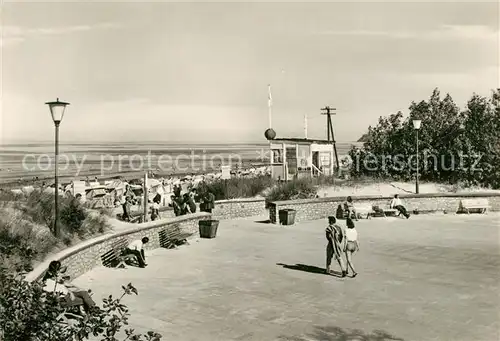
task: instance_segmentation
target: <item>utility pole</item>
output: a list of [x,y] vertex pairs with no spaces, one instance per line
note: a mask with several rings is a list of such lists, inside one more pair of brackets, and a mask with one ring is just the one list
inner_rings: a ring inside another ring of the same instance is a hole
[[336,143],[334,135],[333,125],[332,121],[331,116],[336,114],[335,112],[336,108],[332,108],[328,106],[325,107],[320,110],[325,111],[320,114],[328,116],[327,117],[327,140],[332,142],[334,149],[337,169],[339,169],[339,164],[337,151],[336,147]]

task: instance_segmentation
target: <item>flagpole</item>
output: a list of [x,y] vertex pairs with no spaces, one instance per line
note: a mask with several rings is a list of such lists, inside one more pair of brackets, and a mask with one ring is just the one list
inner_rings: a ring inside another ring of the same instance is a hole
[[272,101],[271,90],[271,86],[272,85],[268,84],[268,108],[269,124],[269,128],[272,128]]

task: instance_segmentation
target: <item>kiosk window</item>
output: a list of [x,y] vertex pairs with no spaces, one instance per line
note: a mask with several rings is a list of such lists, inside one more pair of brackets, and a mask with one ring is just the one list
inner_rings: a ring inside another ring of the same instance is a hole
[[276,163],[283,163],[282,149],[274,149],[272,150],[273,156],[273,162]]

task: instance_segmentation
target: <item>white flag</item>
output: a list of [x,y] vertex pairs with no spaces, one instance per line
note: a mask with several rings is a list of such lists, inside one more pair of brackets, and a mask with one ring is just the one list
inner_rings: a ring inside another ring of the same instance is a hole
[[268,106],[271,107],[272,105],[271,87],[272,86],[268,85]]

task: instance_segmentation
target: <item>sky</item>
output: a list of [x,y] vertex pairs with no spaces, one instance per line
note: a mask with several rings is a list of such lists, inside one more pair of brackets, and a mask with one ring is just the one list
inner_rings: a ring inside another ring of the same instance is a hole
[[54,128],[46,102],[57,98],[70,103],[60,128],[61,142],[99,141],[232,142],[266,142],[263,133],[268,127],[268,83],[272,90],[272,126],[279,137],[304,137],[304,115],[308,116],[308,137],[326,138],[326,117],[321,115],[321,108],[328,105],[337,109],[333,120],[336,141],[355,141],[380,117],[401,111],[406,114],[411,101],[427,100],[436,86],[444,94],[449,93],[461,108],[474,92],[486,96],[499,85],[499,7],[497,3],[455,2],[308,3],[288,2],[234,3],[88,2],[84,3],[44,2],[7,2],[1,5],[1,84],[0,143],[17,140],[48,141],[53,140]]

